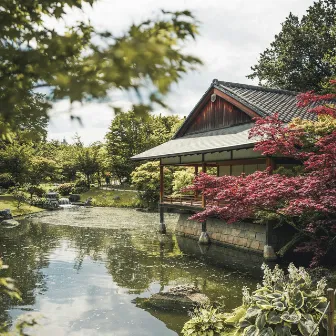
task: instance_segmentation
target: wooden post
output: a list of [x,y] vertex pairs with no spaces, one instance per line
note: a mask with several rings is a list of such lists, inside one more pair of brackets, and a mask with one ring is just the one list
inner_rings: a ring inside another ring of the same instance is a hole
[[[205,208],[206,206],[206,202],[205,197],[203,192],[202,195],[202,207]],[[202,172],[205,173],[206,173],[206,163],[204,162],[202,162]]]
[[194,169],[195,167],[195,173],[194,173],[196,177],[198,174],[198,165],[195,165]]
[[160,203],[163,203],[164,193],[164,166],[160,164]]
[[334,323],[335,305],[335,296],[334,289],[330,288],[328,288],[327,291],[327,296],[329,304],[328,312],[327,314],[328,322],[328,326],[327,335],[330,336],[334,336]]
[[[194,169],[195,167],[195,173],[194,171],[195,178],[198,174],[198,165],[195,165]],[[194,198],[196,201],[198,196],[198,192],[196,189],[194,192]]]
[[267,168],[270,168],[271,170],[271,174],[275,168],[275,162],[273,158],[271,157],[266,157],[266,164]]

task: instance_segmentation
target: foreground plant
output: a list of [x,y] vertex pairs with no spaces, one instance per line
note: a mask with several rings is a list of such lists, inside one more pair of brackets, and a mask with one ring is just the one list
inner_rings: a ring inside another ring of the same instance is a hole
[[182,334],[186,336],[190,335],[201,336],[207,336],[224,335],[225,328],[224,319],[224,315],[211,306],[206,306],[195,309],[192,314],[192,318],[187,322],[185,324],[182,330]]
[[[23,336],[28,335],[26,332],[28,327],[28,329],[38,324],[38,320],[40,319],[40,315],[26,314],[19,317],[12,331],[8,332],[7,329],[7,325],[0,325],[0,334],[4,336]],[[15,299],[21,301],[21,293],[15,285],[14,279],[7,277],[0,276],[0,295],[2,293],[9,296],[11,299]],[[8,269],[8,266],[3,264],[3,262],[0,258],[0,275],[4,270]]]
[[[244,330],[243,335],[273,335],[277,336],[286,335],[301,335],[305,336],[318,335],[321,329],[318,323],[327,305],[327,299],[324,295],[326,284],[324,277],[314,286],[310,276],[304,268],[296,268],[293,264],[289,264],[287,276],[277,265],[272,272],[268,266],[264,265],[264,278],[261,286],[258,286],[257,290],[250,294],[247,288],[243,288],[243,301],[246,309],[246,313],[239,321],[238,327]],[[322,326],[327,329],[326,316],[322,320]]]
[[[258,285],[256,290],[251,293],[248,288],[243,287],[243,304],[228,314],[223,314],[210,307],[196,310],[191,319],[184,326],[182,332],[184,336],[190,335],[195,336],[199,335],[212,336],[226,335],[263,336],[283,336],[300,335],[307,336],[320,335],[327,326],[327,317],[322,318],[322,326],[317,324],[327,307],[327,299],[324,295],[327,281],[323,278],[315,285],[306,270],[302,267],[298,268],[290,263],[287,274],[276,265],[272,271],[266,264],[262,266],[264,274],[262,285]],[[235,327],[231,332],[226,331],[228,326]]]

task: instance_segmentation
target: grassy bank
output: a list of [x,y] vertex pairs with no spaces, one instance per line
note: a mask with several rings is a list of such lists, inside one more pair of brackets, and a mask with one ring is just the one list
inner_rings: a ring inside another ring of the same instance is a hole
[[17,207],[17,203],[13,197],[14,196],[8,195],[0,195],[0,210],[6,209],[10,209],[13,216],[20,216],[38,212],[43,211],[43,209],[32,206],[26,203],[22,203],[19,209]]
[[86,201],[89,197],[93,198],[93,205],[97,206],[106,207],[136,207],[137,196],[136,192],[131,191],[115,190],[104,190],[97,188],[92,188],[92,189],[82,194],[81,195],[81,201]]

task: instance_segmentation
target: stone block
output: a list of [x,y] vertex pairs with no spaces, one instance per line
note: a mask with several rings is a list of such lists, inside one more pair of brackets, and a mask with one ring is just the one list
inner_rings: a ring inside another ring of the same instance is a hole
[[251,247],[253,240],[251,240],[247,239],[247,243],[246,247],[248,248],[252,248]]
[[266,233],[256,233],[256,239],[257,241],[265,243],[266,241]]
[[239,239],[241,238],[237,237],[233,237],[233,239],[232,243],[235,245],[239,245]]
[[231,234],[236,237],[238,237],[240,233],[240,230],[236,229],[232,229],[232,233]]
[[231,244],[233,243],[233,241],[234,237],[232,235],[228,235],[227,238],[227,242]]
[[266,231],[266,227],[265,225],[261,225],[260,223],[260,225],[256,224],[255,227],[255,231],[259,233],[265,233]]
[[259,242],[254,240],[254,242],[253,240],[250,247],[253,249],[258,250],[259,248]]
[[245,231],[245,238],[252,240],[255,240],[256,238],[256,232],[254,231]]
[[248,239],[244,238],[239,237],[238,240],[238,245],[243,246],[245,247],[247,244],[247,240]]

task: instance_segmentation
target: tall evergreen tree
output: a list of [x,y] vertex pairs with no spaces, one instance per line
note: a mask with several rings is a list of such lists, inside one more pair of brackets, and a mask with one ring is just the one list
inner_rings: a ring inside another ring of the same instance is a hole
[[291,13],[282,24],[282,29],[268,48],[261,54],[257,64],[251,68],[253,72],[246,77],[252,79],[258,78],[261,85],[302,92],[309,90],[321,90],[324,82],[331,77],[336,74],[336,63],[332,61],[336,54],[336,0],[320,0],[311,5],[300,21],[299,17]]

